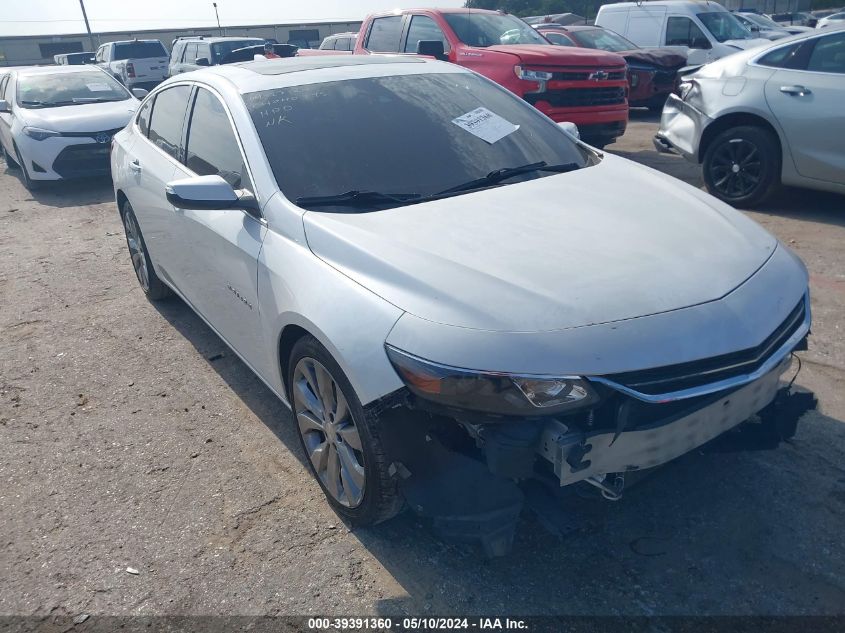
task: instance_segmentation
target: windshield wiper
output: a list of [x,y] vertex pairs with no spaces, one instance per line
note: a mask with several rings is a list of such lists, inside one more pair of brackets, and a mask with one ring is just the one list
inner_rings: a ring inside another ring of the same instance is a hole
[[421,194],[415,193],[403,193],[391,194],[374,191],[359,191],[353,190],[338,194],[322,196],[308,196],[300,197],[295,200],[296,205],[304,207],[337,205],[342,206],[356,206],[377,203],[404,203],[418,200],[422,198]]
[[573,162],[554,165],[548,165],[545,161],[541,161],[516,167],[503,168],[489,172],[486,176],[460,184],[435,194],[437,196],[486,187],[497,184],[505,180],[515,176],[536,171],[546,171],[550,172],[563,173],[576,170],[580,168],[579,164]]

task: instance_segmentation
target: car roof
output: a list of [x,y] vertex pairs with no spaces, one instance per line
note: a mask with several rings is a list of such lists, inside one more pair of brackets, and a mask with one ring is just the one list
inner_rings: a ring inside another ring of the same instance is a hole
[[277,75],[316,70],[352,66],[392,64],[412,64],[425,63],[424,59],[417,57],[407,56],[357,55],[327,55],[323,56],[294,57],[262,61],[243,62],[237,65],[241,68],[263,75]]
[[720,4],[706,0],[651,0],[647,2],[621,2],[602,5],[599,10],[610,10],[618,8],[633,8],[664,7],[670,6],[673,7],[683,7],[692,8],[696,11],[701,12],[706,12],[727,11],[727,9]]
[[162,83],[162,87],[189,80],[207,84],[222,91],[244,94],[292,86],[377,77],[435,73],[471,73],[458,65],[419,57],[399,55],[326,55],[319,56],[295,57],[245,62],[214,66],[178,75]]
[[184,37],[179,39],[178,42],[196,42],[203,41],[201,42],[211,43],[231,41],[237,41],[252,40],[264,42],[265,38],[254,36],[219,36],[209,37],[198,36],[194,37]]
[[540,30],[546,29],[552,31],[573,31],[596,30],[606,30],[602,27],[597,25],[557,25],[553,23],[545,23],[541,24],[533,25],[535,29]]

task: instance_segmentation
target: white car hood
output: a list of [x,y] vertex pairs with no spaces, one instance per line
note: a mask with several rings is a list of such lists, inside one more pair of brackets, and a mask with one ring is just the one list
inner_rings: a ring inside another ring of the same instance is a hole
[[600,164],[585,169],[407,207],[360,214],[309,212],[303,217],[308,245],[318,257],[406,312],[433,322],[474,329],[523,332],[556,330],[634,318],[720,299],[755,273],[775,251],[776,240],[751,220],[711,197],[672,178],[626,160],[606,155]]
[[139,103],[137,99],[132,98],[122,101],[103,103],[93,103],[51,108],[45,108],[17,109],[25,125],[66,133],[106,131],[125,127]]
[[771,44],[771,40],[764,38],[752,38],[754,39],[732,40],[728,40],[722,43],[734,47],[744,50],[750,50],[765,45]]

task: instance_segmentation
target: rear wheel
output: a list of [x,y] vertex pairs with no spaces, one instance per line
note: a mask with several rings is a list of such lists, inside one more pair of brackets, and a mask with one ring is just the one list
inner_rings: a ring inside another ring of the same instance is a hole
[[299,340],[292,349],[287,373],[290,399],[309,467],[334,510],[355,525],[371,525],[390,518],[399,512],[403,503],[395,481],[388,472],[389,463],[379,436],[377,419],[367,417],[350,383],[330,353],[314,337],[306,336]]
[[127,200],[123,205],[121,213],[132,264],[140,285],[148,298],[153,301],[164,299],[172,294],[171,290],[157,277],[150,258],[134,212]]
[[703,159],[703,177],[708,191],[715,196],[732,205],[752,207],[766,200],[778,187],[781,161],[780,147],[774,135],[763,128],[751,126],[739,126],[720,133],[708,146]]

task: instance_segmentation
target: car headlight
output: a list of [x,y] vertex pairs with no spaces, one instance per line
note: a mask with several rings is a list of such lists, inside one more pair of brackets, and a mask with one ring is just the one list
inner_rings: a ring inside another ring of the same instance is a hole
[[514,416],[541,416],[565,413],[596,403],[600,398],[585,379],[577,376],[545,376],[476,371],[441,365],[422,359],[387,345],[387,354],[391,362],[410,391],[419,397],[447,407]]
[[41,141],[51,137],[56,137],[61,135],[61,133],[55,131],[34,127],[27,126],[23,129],[23,133],[29,137],[37,141]]
[[517,64],[514,68],[515,75],[520,79],[531,81],[547,81],[552,79],[554,73],[543,71],[527,69]]

